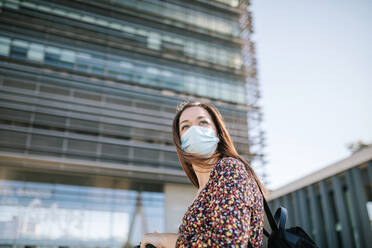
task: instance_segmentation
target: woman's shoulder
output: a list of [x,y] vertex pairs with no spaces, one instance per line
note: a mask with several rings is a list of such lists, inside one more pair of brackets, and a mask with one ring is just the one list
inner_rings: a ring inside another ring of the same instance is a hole
[[246,173],[246,169],[245,165],[240,159],[230,156],[222,158],[218,161],[218,162],[215,167],[215,170],[220,173],[226,173],[233,172],[237,173],[241,172]]
[[245,164],[240,159],[233,157],[225,157],[220,160],[219,164],[216,165],[216,172],[215,179],[218,180],[219,184],[227,186],[231,189],[235,187],[235,189],[239,191],[243,191],[247,193],[246,200],[250,202],[249,207],[254,208],[258,207],[263,211],[263,197],[260,191],[259,186],[255,178],[250,170],[246,168]]
[[231,179],[233,179],[237,182],[243,180],[248,180],[252,177],[251,173],[247,169],[245,165],[240,159],[234,157],[228,156],[230,157],[225,157],[220,159],[215,166],[212,172],[211,177],[215,179],[213,180],[226,181],[231,181]]
[[243,164],[243,162],[239,159],[235,157],[231,156],[226,156],[228,157],[224,157],[219,160],[220,163],[226,163]]

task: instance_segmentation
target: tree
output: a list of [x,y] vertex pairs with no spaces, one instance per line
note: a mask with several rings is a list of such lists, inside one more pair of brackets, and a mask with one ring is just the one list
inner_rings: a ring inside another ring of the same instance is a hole
[[362,141],[363,140],[358,140],[357,142],[353,142],[348,144],[347,147],[349,151],[351,151],[352,154],[361,150],[367,147],[372,144],[367,144]]

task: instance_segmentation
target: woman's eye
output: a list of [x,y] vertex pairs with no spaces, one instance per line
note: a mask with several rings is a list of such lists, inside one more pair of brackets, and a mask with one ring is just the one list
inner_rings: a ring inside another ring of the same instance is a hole
[[189,125],[184,125],[181,130],[182,130]]
[[208,124],[208,122],[204,120],[199,123],[203,123]]

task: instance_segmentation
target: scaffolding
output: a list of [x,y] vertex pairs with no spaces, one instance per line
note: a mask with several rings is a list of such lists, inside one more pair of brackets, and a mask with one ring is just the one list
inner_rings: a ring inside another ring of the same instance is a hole
[[245,78],[246,96],[246,102],[248,106],[247,116],[249,145],[250,149],[251,158],[250,162],[264,184],[268,184],[267,175],[265,170],[266,162],[263,150],[265,146],[265,133],[262,127],[263,114],[260,105],[259,107],[260,94],[259,85],[257,77],[257,65],[255,53],[255,44],[251,39],[253,32],[252,12],[249,10],[250,4],[250,0],[241,0],[238,7],[240,11],[239,23],[241,29],[240,38],[243,40],[242,51],[243,70]]

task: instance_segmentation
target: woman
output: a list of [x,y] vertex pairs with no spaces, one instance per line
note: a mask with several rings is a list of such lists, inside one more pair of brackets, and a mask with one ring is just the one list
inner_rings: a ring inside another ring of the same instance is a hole
[[198,190],[193,202],[188,208],[183,218],[177,234],[169,233],[150,233],[143,235],[140,248],[144,248],[146,244],[151,244],[158,248],[163,247],[247,247],[249,241],[253,247],[262,247],[264,212],[262,195],[259,188],[265,193],[266,192],[253,170],[245,160],[237,153],[230,136],[226,128],[221,115],[217,109],[210,104],[195,102],[188,102],[178,107],[176,116],[173,121],[173,139],[177,152],[179,160],[185,172],[192,183]]

